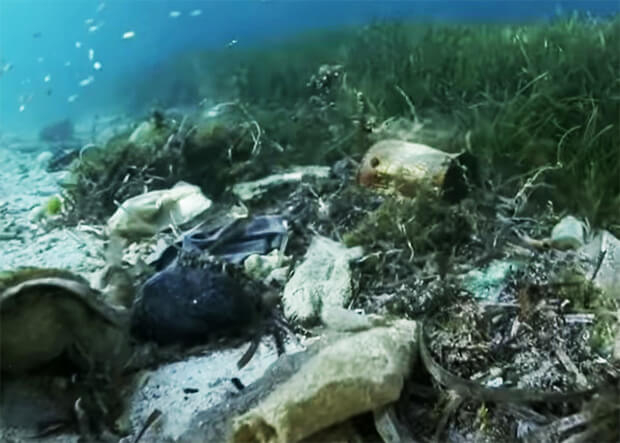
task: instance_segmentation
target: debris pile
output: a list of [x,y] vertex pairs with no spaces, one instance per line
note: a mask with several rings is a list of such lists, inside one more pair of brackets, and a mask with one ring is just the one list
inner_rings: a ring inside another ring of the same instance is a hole
[[[425,118],[400,86],[389,87],[410,116],[377,120],[390,100],[370,100],[352,70],[360,55],[350,64],[313,65],[304,81],[281,85],[282,91],[301,90],[289,107],[241,100],[207,102],[188,110],[154,110],[143,122],[101,130],[91,143],[61,154],[38,154],[39,169],[60,169],[62,190],[46,193],[40,203],[27,207],[29,225],[52,232],[70,226],[94,238],[85,242],[91,262],[78,273],[42,266],[0,272],[0,409],[3,415],[0,438],[17,442],[36,434],[43,441],[178,441],[182,442],[407,441],[617,441],[620,380],[620,242],[612,230],[599,229],[582,214],[556,209],[550,187],[568,167],[577,172],[578,157],[561,165],[562,142],[575,146],[570,129],[553,139],[555,163],[544,161],[529,172],[514,173],[512,152],[505,170],[479,153],[503,142],[503,130],[516,146],[530,127],[511,133],[524,114],[537,116],[542,79],[520,69],[520,87],[492,123],[463,117],[463,107],[449,110],[473,127],[462,134],[430,111]],[[0,203],[0,213],[11,221],[0,227],[0,241],[29,243],[40,231],[23,238],[11,205]],[[451,93],[427,75],[417,94],[423,98],[432,89],[456,106],[480,87]],[[227,93],[251,98],[259,90],[240,70],[226,75]],[[596,129],[594,116],[580,142],[609,138],[612,131]],[[384,47],[399,30],[380,40],[372,29],[355,41]],[[45,129],[45,140],[71,139],[64,124]],[[560,105],[540,124],[573,127],[558,117]],[[507,31],[519,45],[518,58],[531,48],[511,29]],[[426,39],[454,37],[441,30]],[[506,124],[505,117],[517,109],[519,118]],[[484,145],[485,130],[497,137]],[[442,53],[448,45],[443,41],[434,50]]]

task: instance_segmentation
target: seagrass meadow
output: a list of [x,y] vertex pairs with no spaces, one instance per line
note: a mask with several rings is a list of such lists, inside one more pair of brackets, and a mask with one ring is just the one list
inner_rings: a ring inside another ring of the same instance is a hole
[[188,52],[148,69],[157,73],[130,87],[133,110],[140,111],[154,105],[164,107],[195,104],[203,98],[212,103],[233,102],[242,104],[263,129],[263,150],[271,165],[298,163],[330,163],[347,155],[357,159],[380,134],[394,132],[404,119],[412,123],[406,137],[448,151],[469,150],[481,160],[484,181],[502,194],[513,194],[533,177],[531,197],[523,212],[540,210],[540,206],[552,200],[557,211],[567,211],[588,219],[592,225],[620,233],[620,18],[596,19],[581,15],[574,15],[548,23],[512,24],[428,24],[404,22],[378,22],[371,25],[305,34],[289,40],[255,46]]

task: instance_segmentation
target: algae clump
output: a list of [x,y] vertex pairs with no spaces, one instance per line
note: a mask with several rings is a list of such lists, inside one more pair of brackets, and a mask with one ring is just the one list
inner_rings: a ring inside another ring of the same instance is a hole
[[62,209],[62,201],[60,197],[58,196],[53,196],[48,199],[48,200],[46,204],[46,209],[45,211],[48,216],[52,216],[60,214],[60,213]]

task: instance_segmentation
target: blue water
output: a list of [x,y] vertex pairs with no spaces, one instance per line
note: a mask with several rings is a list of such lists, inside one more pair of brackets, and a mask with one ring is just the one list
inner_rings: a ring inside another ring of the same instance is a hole
[[[474,0],[446,1],[248,1],[114,0],[0,0],[0,70],[9,64],[13,67],[0,75],[0,131],[18,132],[36,130],[47,123],[68,117],[78,121],[98,113],[123,112],[123,98],[113,96],[119,82],[140,82],[129,74],[141,66],[148,66],[177,52],[195,48],[223,47],[235,43],[233,48],[259,44],[266,40],[281,39],[304,30],[336,27],[373,21],[379,19],[403,18],[424,21],[495,21],[514,22],[545,20],[577,10],[599,17],[620,12],[620,2],[616,0],[554,1],[478,1]],[[132,39],[122,39],[123,34],[130,31],[136,33]],[[81,87],[79,82],[87,82],[92,75],[92,82]],[[170,16],[173,10],[181,14],[176,17]]]

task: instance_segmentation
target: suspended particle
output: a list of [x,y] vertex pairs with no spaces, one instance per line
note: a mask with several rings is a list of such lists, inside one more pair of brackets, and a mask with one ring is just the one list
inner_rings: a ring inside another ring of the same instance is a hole
[[89,85],[94,82],[94,77],[92,76],[90,76],[84,79],[79,82],[79,86],[84,87]]

